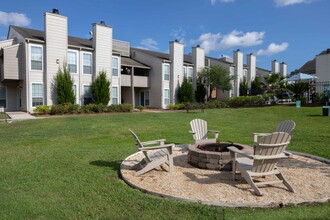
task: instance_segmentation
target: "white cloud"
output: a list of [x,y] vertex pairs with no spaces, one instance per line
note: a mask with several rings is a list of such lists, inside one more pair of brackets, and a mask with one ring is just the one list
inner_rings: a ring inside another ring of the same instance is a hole
[[306,3],[304,4],[311,3],[316,1],[318,0],[274,0],[275,3],[277,7],[284,7],[292,5]]
[[157,45],[158,47],[158,43],[154,40],[151,38],[145,38],[147,39],[143,39],[140,43],[142,46],[143,47],[139,47],[139,48],[151,50],[156,50],[158,49]]
[[256,54],[260,56],[264,55],[268,55],[268,56],[282,52],[286,50],[289,46],[290,45],[286,42],[284,42],[281,44],[272,43],[265,49],[260,49]]
[[215,5],[217,0],[211,0],[211,5]]
[[248,32],[244,33],[240,31],[235,30],[225,35],[221,35],[221,33],[211,34],[213,33],[205,33],[201,35],[200,36],[197,40],[193,40],[192,39],[191,44],[200,44],[200,46],[204,48],[206,53],[213,51],[219,51],[235,47],[247,47],[259,45],[263,43],[263,39],[265,35],[265,32]]
[[180,43],[184,43],[185,41],[186,32],[181,28],[180,28],[176,30],[173,30],[171,34],[170,34],[173,38],[178,40]]
[[6,12],[0,11],[0,25],[10,25],[25,26],[29,25],[31,23],[31,19],[30,19],[24,14],[13,12],[8,13]]

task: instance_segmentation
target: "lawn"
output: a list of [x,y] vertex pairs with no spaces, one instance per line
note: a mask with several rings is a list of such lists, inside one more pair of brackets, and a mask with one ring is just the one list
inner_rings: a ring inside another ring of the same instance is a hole
[[210,129],[220,130],[220,140],[225,141],[233,141],[248,144],[252,143],[252,132],[268,132],[273,131],[281,120],[290,119],[295,121],[297,125],[292,134],[293,139],[288,149],[312,154],[330,159],[330,117],[321,117],[322,111],[321,107],[305,108],[286,107],[278,106],[276,107],[208,110],[190,113],[180,112],[108,114],[81,116],[49,117],[45,119],[31,120],[9,123],[0,123],[0,162],[0,219],[112,219],[269,219],[329,219],[330,213],[329,203],[317,205],[303,205],[273,209],[239,209],[215,207],[172,200],[146,194],[128,186],[119,178],[119,167],[122,160],[131,154],[135,152],[134,142],[129,133],[128,128],[136,132],[142,140],[166,138],[168,142],[173,142],[177,144],[190,143],[192,138],[188,132],[190,119],[201,118],[208,121]]

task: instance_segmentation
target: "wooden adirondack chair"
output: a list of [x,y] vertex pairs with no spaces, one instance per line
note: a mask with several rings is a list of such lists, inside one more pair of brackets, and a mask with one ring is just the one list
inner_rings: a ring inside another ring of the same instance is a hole
[[[289,191],[294,192],[292,187],[284,177],[276,165],[278,159],[285,158],[289,157],[284,153],[286,147],[290,142],[291,136],[285,132],[276,132],[266,136],[264,136],[259,139],[255,146],[255,150],[254,155],[245,152],[237,149],[236,147],[228,147],[232,156],[233,164],[232,173],[233,171],[233,180],[235,180],[236,168],[240,171],[242,176],[251,186],[257,195],[262,195],[262,194],[258,187],[260,185],[270,185],[279,183],[283,183],[287,187]],[[261,182],[254,182],[253,177],[259,177],[268,176],[271,175],[275,175],[279,180],[275,181]],[[238,158],[236,154],[239,154],[244,157]]]
[[[208,130],[206,121],[202,119],[195,119],[190,122],[191,130],[192,131],[188,131],[193,135],[193,144],[209,143],[213,143],[217,142],[219,131],[213,130]],[[213,133],[214,138],[209,139],[208,137],[209,133]]]
[[[137,136],[133,131],[129,129],[132,135],[134,140],[136,141],[136,145],[135,145],[139,151],[140,151],[144,154],[144,158],[135,166],[134,167],[136,170],[135,176],[138,176],[143,174],[159,166],[162,166],[162,169],[164,164],[167,164],[169,168],[168,169],[169,172],[174,171],[173,158],[172,151],[173,153],[172,147],[173,149],[174,144],[164,144],[165,140],[166,139],[154,140],[145,142],[141,142]],[[159,151],[154,151],[157,150]]]
[[[280,122],[277,127],[275,131],[276,132],[285,132],[289,134],[291,134],[292,130],[294,129],[296,125],[294,121],[290,120],[286,120],[281,122]],[[253,133],[253,141],[256,142],[259,140],[257,139],[263,136],[266,136],[272,133]]]

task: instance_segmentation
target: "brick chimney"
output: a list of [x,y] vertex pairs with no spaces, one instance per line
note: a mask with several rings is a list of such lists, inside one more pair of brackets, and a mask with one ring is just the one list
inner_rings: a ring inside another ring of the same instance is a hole
[[254,79],[255,79],[256,75],[256,56],[251,53],[247,55],[247,64],[248,68],[247,75],[248,88],[251,89],[251,84]]
[[236,79],[235,77],[234,84],[234,89],[233,87],[234,93],[234,97],[240,96],[239,95],[239,87],[240,83],[243,78],[243,54],[239,49],[235,51],[234,52],[234,57],[233,55],[234,63],[234,72]]
[[272,73],[279,73],[280,72],[279,69],[279,64],[277,60],[276,59],[272,61]]
[[198,45],[197,46],[192,48],[192,61],[194,65],[193,80],[193,88],[196,89],[197,73],[202,69],[205,67],[205,50]]
[[177,94],[179,86],[181,85],[183,78],[183,65],[184,49],[184,45],[177,40],[169,42],[169,52],[171,64],[170,81],[170,90],[171,88],[170,97],[170,103],[178,103],[178,94]]
[[283,77],[287,77],[287,64],[285,62],[281,62],[283,63],[280,63],[280,73]]

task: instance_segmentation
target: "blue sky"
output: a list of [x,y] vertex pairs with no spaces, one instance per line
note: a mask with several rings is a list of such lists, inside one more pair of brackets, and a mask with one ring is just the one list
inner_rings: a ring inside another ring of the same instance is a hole
[[288,63],[288,73],[300,67],[307,61],[313,58],[323,50],[330,48],[330,19],[329,14],[330,0],[165,0],[70,0],[29,0],[1,0],[0,15],[0,39],[6,38],[9,25],[23,26],[34,29],[43,30],[43,15],[46,11],[51,12],[53,8],[58,8],[61,14],[68,17],[69,29],[69,35],[88,39],[92,23],[103,21],[108,25],[113,27],[113,35],[115,39],[129,41],[133,47],[139,47],[162,52],[168,52],[169,42],[177,39],[185,44],[185,53],[190,53],[192,46],[200,45],[205,48],[207,55],[215,57],[226,56],[232,57],[234,50],[239,49],[245,54],[252,53],[257,54],[257,66],[266,69],[271,69],[271,60]]

